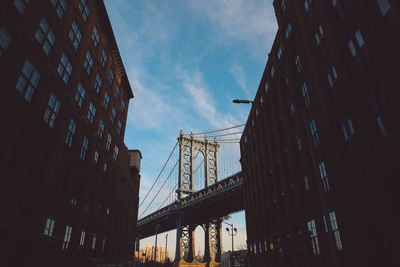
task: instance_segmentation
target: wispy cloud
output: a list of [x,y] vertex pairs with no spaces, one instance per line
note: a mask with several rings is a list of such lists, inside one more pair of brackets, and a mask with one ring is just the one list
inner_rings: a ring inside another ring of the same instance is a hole
[[193,71],[191,75],[186,71],[178,67],[177,75],[181,78],[183,87],[186,91],[189,96],[193,111],[208,122],[208,123],[217,128],[221,128],[232,125],[238,123],[236,118],[230,114],[220,112],[217,108],[217,102],[211,92],[207,83],[204,79],[202,73],[199,71]]
[[[204,1],[194,1],[190,2],[193,9],[207,16],[221,28],[220,34],[224,34],[226,37],[240,40],[244,40],[255,48],[254,53],[259,56],[260,54],[265,53],[266,46],[271,42],[277,28],[275,16],[272,3],[272,0],[255,1],[241,0],[230,1],[226,0],[218,1],[206,0]],[[265,50],[261,44],[265,44]]]
[[246,78],[245,73],[242,67],[236,63],[234,63],[230,71],[231,71],[231,73],[234,77],[236,81],[240,86],[245,95],[246,98],[250,98],[250,92],[246,84]]

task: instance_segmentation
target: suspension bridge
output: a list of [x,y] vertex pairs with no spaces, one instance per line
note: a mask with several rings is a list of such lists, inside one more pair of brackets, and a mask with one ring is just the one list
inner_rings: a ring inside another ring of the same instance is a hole
[[244,124],[211,131],[186,134],[181,131],[177,141],[157,177],[139,205],[139,217],[137,226],[138,240],[163,232],[176,229],[176,245],[174,261],[183,266],[195,266],[194,258],[195,254],[194,241],[194,231],[198,225],[204,229],[204,265],[196,266],[219,266],[222,251],[221,234],[221,225],[224,217],[230,214],[244,209],[243,202],[243,179],[239,160],[240,156],[239,142]]

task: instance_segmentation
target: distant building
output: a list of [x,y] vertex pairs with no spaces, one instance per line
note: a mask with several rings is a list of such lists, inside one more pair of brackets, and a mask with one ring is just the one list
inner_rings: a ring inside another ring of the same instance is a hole
[[400,233],[399,199],[399,165],[398,160],[400,124],[398,97],[399,92],[400,26],[400,2],[391,0],[348,1],[274,0],[274,6],[279,28],[273,45],[241,139],[241,161],[244,179],[246,223],[250,266],[364,266],[400,266],[398,257]]
[[230,251],[223,253],[221,257],[221,267],[243,267],[247,266],[247,251],[243,250],[239,251],[233,251],[235,252]]
[[[164,263],[168,258],[166,247],[158,247],[157,245],[156,249],[157,251],[155,251],[155,247],[153,246],[148,246],[139,250],[139,262],[143,263],[152,261]],[[154,254],[157,252],[156,255]]]
[[140,162],[141,156],[139,150],[128,150],[123,142],[129,101],[133,95],[118,49],[103,1],[99,0],[40,0],[36,1],[14,0],[0,2],[0,105],[1,113],[0,136],[0,205],[2,212],[0,227],[1,266],[78,266],[90,259],[96,262],[127,262],[132,260],[137,218]]

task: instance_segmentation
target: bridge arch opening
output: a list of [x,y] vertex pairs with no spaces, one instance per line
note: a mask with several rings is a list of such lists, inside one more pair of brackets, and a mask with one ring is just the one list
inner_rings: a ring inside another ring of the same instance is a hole
[[204,257],[205,235],[205,231],[202,225],[198,225],[195,229],[195,247],[194,245],[195,253],[195,259],[200,262],[202,262]]
[[194,163],[193,170],[193,187],[194,191],[197,191],[203,189],[205,185],[204,186],[205,172],[205,158],[204,153],[201,149],[197,149],[195,153]]

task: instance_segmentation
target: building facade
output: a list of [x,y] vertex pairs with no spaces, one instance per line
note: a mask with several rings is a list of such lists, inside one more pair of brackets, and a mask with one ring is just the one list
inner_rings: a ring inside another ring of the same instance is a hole
[[398,1],[388,0],[349,1],[275,0],[274,5],[278,26],[278,30],[253,104],[241,140],[241,159],[245,189],[245,208],[250,266],[369,266],[400,266],[400,261],[396,255],[399,248],[399,166],[396,155],[400,148],[399,139],[399,107],[397,103],[398,87],[398,70],[397,63],[400,58],[400,5]]
[[90,258],[94,262],[125,262],[133,259],[133,253],[137,217],[140,162],[141,156],[138,150],[128,150],[124,143],[125,127],[129,101],[133,96],[104,4],[102,0],[13,0],[0,2],[0,82],[1,86],[0,167],[2,221],[0,225],[1,266],[77,266]]

